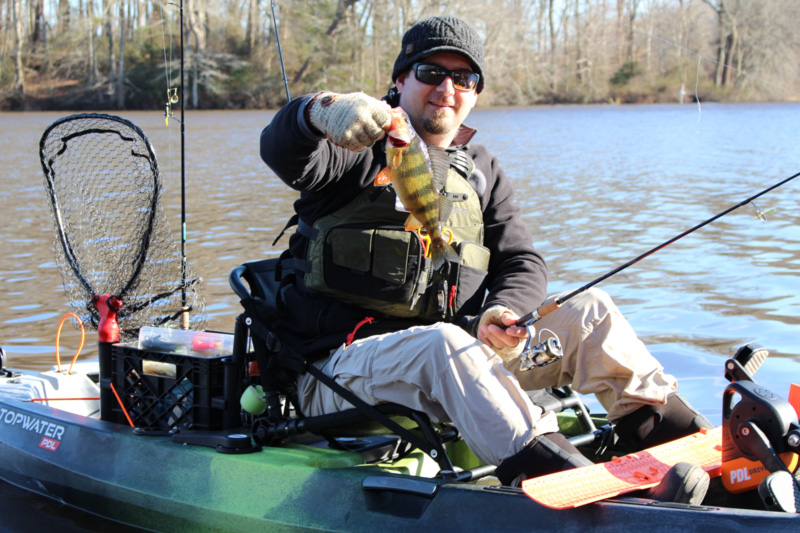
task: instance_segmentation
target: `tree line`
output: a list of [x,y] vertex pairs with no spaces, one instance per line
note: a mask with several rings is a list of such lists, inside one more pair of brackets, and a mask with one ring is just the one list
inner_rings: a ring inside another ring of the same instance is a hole
[[472,24],[483,37],[486,51],[486,86],[479,103],[493,105],[526,105],[544,103],[644,102],[778,100],[797,98],[800,40],[794,30],[800,18],[795,0],[289,0],[0,0],[0,109],[139,109],[174,106],[181,84],[180,65],[183,61],[185,105],[190,108],[275,108],[286,102],[286,85],[292,97],[324,88],[342,92],[360,90],[378,97],[386,93],[403,33],[416,21],[435,14],[455,14]]

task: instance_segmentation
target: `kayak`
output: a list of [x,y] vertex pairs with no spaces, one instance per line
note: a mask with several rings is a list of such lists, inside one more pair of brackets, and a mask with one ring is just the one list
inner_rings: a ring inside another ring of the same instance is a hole
[[[98,329],[98,361],[41,372],[4,369],[0,358],[0,480],[79,509],[129,526],[156,531],[534,531],[538,530],[597,531],[641,530],[658,531],[800,530],[800,514],[768,511],[755,490],[731,493],[716,476],[702,505],[657,502],[632,491],[566,509],[543,505],[526,491],[536,480],[524,481],[522,489],[499,485],[492,465],[483,465],[458,436],[457,428],[431,424],[425,415],[395,406],[362,407],[334,415],[298,418],[285,392],[273,387],[265,397],[272,374],[260,375],[257,367],[273,370],[271,357],[279,353],[269,319],[274,316],[274,260],[261,261],[232,273],[230,282],[246,311],[237,318],[235,334],[203,331],[196,321],[180,329],[150,327],[188,312],[194,291],[191,273],[182,272],[189,282],[176,284],[170,261],[175,260],[159,209],[160,180],[152,146],[138,127],[118,117],[90,114],[60,119],[46,131],[39,148],[59,244],[57,256],[71,304]],[[600,415],[590,415],[578,397],[567,388],[535,401],[558,413],[560,429],[586,455],[604,463],[616,454],[611,424]],[[780,420],[793,419],[793,425],[776,426],[769,398],[753,384],[730,390],[763,411],[770,441],[785,441],[793,431],[795,450],[800,444],[797,417],[782,408]],[[120,330],[138,330],[139,340],[119,342]],[[112,175],[128,192],[106,192]],[[122,213],[137,217],[146,231],[128,231],[133,225]],[[102,172],[92,154],[102,153],[110,166]],[[102,206],[92,210],[92,224],[85,223],[87,201]],[[98,191],[82,198],[91,183]],[[301,370],[320,372],[312,364]]]
[[[226,430],[143,431],[115,421],[100,420],[101,404],[100,370],[97,363],[80,363],[71,371],[19,372],[5,369],[0,381],[0,478],[12,484],[94,514],[135,527],[159,531],[415,531],[480,530],[531,531],[557,528],[563,531],[618,531],[622,528],[661,531],[729,530],[790,531],[800,527],[800,515],[761,510],[755,492],[738,499],[738,506],[731,506],[723,489],[710,491],[708,499],[721,499],[696,506],[661,502],[626,496],[565,510],[550,509],[528,498],[520,489],[500,486],[491,476],[465,482],[441,477],[436,461],[416,449],[396,460],[368,461],[369,453],[332,449],[327,440],[306,433],[287,438],[278,446],[256,446],[247,426]],[[455,467],[475,465],[476,459],[460,440],[447,446]],[[562,413],[559,420],[565,432],[575,431],[577,415]],[[194,432],[201,436],[204,445],[190,444]]]

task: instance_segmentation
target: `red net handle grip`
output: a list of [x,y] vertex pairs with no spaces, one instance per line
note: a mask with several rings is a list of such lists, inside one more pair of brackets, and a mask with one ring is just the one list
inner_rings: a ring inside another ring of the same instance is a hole
[[117,313],[122,306],[122,300],[112,295],[105,295],[94,295],[93,302],[100,315],[100,320],[98,326],[98,341],[103,342],[114,343],[120,341],[119,326],[117,322]]

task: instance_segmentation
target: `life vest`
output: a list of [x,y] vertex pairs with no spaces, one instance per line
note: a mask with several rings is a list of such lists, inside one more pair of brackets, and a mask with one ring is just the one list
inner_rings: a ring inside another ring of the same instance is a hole
[[404,230],[404,223],[409,213],[396,209],[397,196],[392,186],[381,187],[369,186],[342,208],[317,220],[310,226],[300,219],[297,230],[308,239],[307,256],[295,262],[295,268],[302,272],[302,282],[306,289],[389,317],[418,318],[427,321],[452,320],[459,316],[479,313],[485,294],[490,252],[483,244],[484,230],[480,197],[468,180],[474,169],[474,163],[464,151],[451,152],[451,163],[443,193],[454,202],[452,212],[442,226],[452,237],[451,245],[458,256],[435,268],[430,257],[425,256],[423,240],[416,232]]

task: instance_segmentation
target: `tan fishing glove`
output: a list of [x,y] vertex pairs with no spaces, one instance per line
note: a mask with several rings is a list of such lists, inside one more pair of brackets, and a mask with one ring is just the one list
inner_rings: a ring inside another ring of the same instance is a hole
[[386,103],[371,97],[361,92],[344,94],[332,93],[321,93],[309,102],[306,116],[312,126],[322,133],[335,144],[355,152],[359,152],[372,145],[384,136],[386,130],[391,123],[390,106]]
[[[520,327],[515,327],[514,323],[518,317],[514,312],[503,306],[498,305],[489,308],[481,314],[476,330],[476,338],[491,348],[506,362],[519,357],[524,348],[527,335],[520,332]],[[495,325],[506,330],[503,332],[492,332],[488,329],[490,325]],[[508,334],[512,331],[516,332],[515,336]]]

